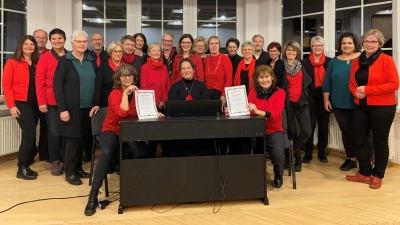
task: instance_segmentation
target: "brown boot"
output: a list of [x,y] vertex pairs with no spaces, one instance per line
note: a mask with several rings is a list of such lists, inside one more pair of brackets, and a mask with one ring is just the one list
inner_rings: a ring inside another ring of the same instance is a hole
[[51,165],[51,174],[54,176],[58,176],[62,175],[62,169],[60,163],[60,161],[58,160],[56,161],[54,161]]

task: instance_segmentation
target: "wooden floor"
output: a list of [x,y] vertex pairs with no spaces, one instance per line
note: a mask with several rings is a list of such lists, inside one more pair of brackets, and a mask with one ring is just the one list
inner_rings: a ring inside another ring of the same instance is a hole
[[[141,224],[145,225],[206,224],[293,224],[300,225],[307,224],[330,225],[371,224],[400,225],[400,168],[388,168],[382,188],[378,190],[370,189],[367,184],[359,183],[352,183],[345,180],[345,175],[354,173],[357,171],[343,172],[338,169],[343,161],[340,157],[331,155],[327,164],[320,163],[315,156],[311,164],[303,164],[303,172],[297,173],[298,179],[298,190],[293,190],[291,184],[291,178],[285,174],[283,187],[275,190],[271,184],[272,175],[268,175],[268,195],[271,205],[265,206],[258,200],[235,201],[225,202],[218,213],[213,213],[214,203],[190,204],[184,204],[172,209],[175,205],[162,205],[156,206],[151,210],[152,206],[128,207],[122,215],[117,214],[118,202],[111,204],[104,210],[98,210],[96,214],[90,217],[85,217],[83,213],[88,197],[63,200],[53,200],[30,203],[18,206],[0,215],[0,224],[86,224]],[[66,183],[63,176],[57,177],[51,176],[49,170],[51,164],[44,162],[36,162],[31,167],[39,173],[39,179],[32,181],[27,181],[16,179],[16,159],[0,163],[0,211],[20,202],[44,198],[87,195],[89,191],[87,180],[80,186],[73,186]],[[111,191],[118,192],[118,175],[109,176]],[[272,166],[268,161],[268,173],[272,174]],[[117,198],[119,194],[111,194],[110,199]],[[89,164],[85,164],[85,169],[89,168]]]

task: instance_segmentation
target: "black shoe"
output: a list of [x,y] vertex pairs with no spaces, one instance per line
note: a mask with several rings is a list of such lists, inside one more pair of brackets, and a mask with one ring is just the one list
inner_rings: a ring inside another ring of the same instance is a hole
[[275,188],[279,188],[283,185],[283,181],[282,177],[275,176],[273,183]]
[[29,166],[27,166],[26,169],[35,176],[36,176],[37,178],[38,174],[35,170],[34,172],[32,169],[31,170]]
[[90,176],[90,174],[86,172],[81,169],[79,171],[78,169],[76,173],[79,178],[89,178]]
[[302,160],[303,163],[310,163],[313,157],[311,156],[313,155],[304,155],[303,159]]
[[323,163],[327,163],[328,161],[327,157],[325,156],[318,156],[319,161]]
[[82,184],[82,180],[78,177],[76,175],[72,175],[68,176],[66,175],[65,179],[69,184],[74,185],[80,185]]
[[98,190],[94,189],[91,189],[88,200],[88,202],[85,208],[84,213],[86,216],[90,216],[95,214],[96,210],[96,209],[98,206],[99,205],[97,195],[98,197]]
[[301,172],[302,168],[302,163],[299,159],[299,161],[296,160],[295,165],[295,171],[297,172]]
[[37,178],[37,177],[38,176],[33,173],[32,172],[28,166],[19,166],[16,177],[21,179],[28,180],[33,180]]
[[344,171],[348,171],[354,168],[357,168],[357,164],[356,161],[350,160],[352,159],[346,159],[348,160],[344,160],[346,161],[341,165],[340,170]]

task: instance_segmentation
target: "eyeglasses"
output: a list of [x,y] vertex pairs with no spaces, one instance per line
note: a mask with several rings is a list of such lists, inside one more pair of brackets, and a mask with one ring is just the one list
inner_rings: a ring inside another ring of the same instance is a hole
[[370,41],[364,40],[364,44],[368,45],[369,44],[374,45],[378,43],[378,41]]
[[121,54],[124,52],[121,50],[114,50],[116,51],[112,51],[112,53]]
[[162,39],[163,42],[172,43],[174,41],[172,40],[168,40]]
[[40,40],[47,40],[47,37],[34,37],[35,39]]
[[73,41],[79,44],[87,44],[88,41],[86,40],[75,40]]
[[181,44],[188,44],[188,45],[193,43],[191,42],[181,42]]
[[298,52],[296,50],[292,49],[286,49],[286,52]]
[[99,41],[103,41],[103,39],[101,38],[99,39],[91,39],[91,40],[96,42]]
[[31,47],[35,47],[35,44],[31,43],[24,43],[23,46],[28,47],[28,46]]
[[322,45],[311,45],[312,48],[322,48],[324,46]]
[[119,76],[124,79],[129,79],[127,78],[133,79],[134,75],[133,77],[133,74],[127,74]]

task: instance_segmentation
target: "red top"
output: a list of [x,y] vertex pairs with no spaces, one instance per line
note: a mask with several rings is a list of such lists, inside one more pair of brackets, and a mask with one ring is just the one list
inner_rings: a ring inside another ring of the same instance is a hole
[[163,64],[161,68],[153,69],[149,67],[149,63],[147,62],[141,67],[140,80],[140,88],[144,90],[154,90],[155,94],[155,98],[156,104],[159,104],[159,102],[165,102],[167,99],[168,93],[170,86],[170,82],[167,67]]
[[[194,55],[189,57],[194,63],[195,64],[194,79],[199,81],[204,82],[204,78],[203,63],[200,56],[198,54],[194,54]],[[174,60],[173,63],[171,79],[171,85],[178,81],[182,80],[182,76],[180,72],[179,63],[183,58],[183,56],[176,55]]]
[[40,57],[45,53],[50,51],[51,50],[46,48],[42,51],[44,52],[39,53],[39,57]]
[[7,62],[4,68],[2,83],[3,87],[4,94],[6,101],[8,109],[9,108],[15,107],[15,100],[22,101],[27,101],[28,94],[29,80],[29,66],[28,62],[26,62],[24,58],[21,58],[21,62],[19,62],[15,59],[11,58]]
[[[204,65],[205,83],[208,89],[214,89],[222,92],[222,96],[225,96],[225,87],[232,87],[232,77],[233,69],[232,64],[229,57],[221,53],[215,56],[209,56],[204,59]],[[218,64],[219,61],[219,66]]]
[[288,83],[289,97],[290,102],[298,102],[302,92],[302,85],[303,77],[302,70],[298,70],[300,71],[294,76],[292,76],[288,74],[286,74]]
[[122,119],[128,117],[137,117],[137,114],[135,102],[135,98],[134,95],[132,100],[129,104],[129,110],[127,111],[123,110],[120,106],[122,100],[122,96],[124,91],[121,89],[113,89],[108,98],[108,102],[109,102],[108,108],[107,115],[103,123],[103,125],[102,132],[107,131],[111,131],[119,135],[119,128],[120,128],[119,124]]
[[56,105],[56,101],[53,90],[53,83],[54,73],[57,67],[58,63],[57,59],[53,55],[50,51],[45,52],[47,53],[43,53],[39,59],[36,69],[36,77],[35,81],[37,98],[39,106],[47,104],[50,105]]
[[[399,81],[398,72],[395,64],[393,58],[388,55],[381,53],[380,55],[373,64],[369,66],[368,75],[368,82],[365,88],[365,93],[367,96],[367,105],[376,105],[380,106],[387,105],[392,105],[396,104],[395,91],[399,89]],[[356,90],[358,86],[355,77],[355,72],[359,69],[358,58],[353,60],[351,69],[350,73],[350,77],[349,88],[351,93],[355,96]],[[359,99],[355,97],[354,101],[358,106],[359,102]]]
[[249,92],[248,98],[248,102],[256,105],[257,109],[266,112],[266,111],[271,113],[271,117],[267,119],[266,126],[266,133],[269,134],[279,131],[285,132],[282,126],[282,111],[284,107],[284,103],[286,94],[284,90],[279,88],[278,87],[278,91],[273,94],[272,95],[268,100],[265,100],[265,98],[259,99],[261,98],[257,98],[257,93],[255,89],[251,89]]

